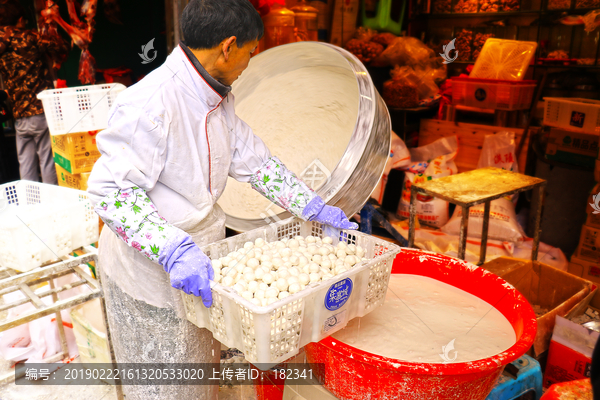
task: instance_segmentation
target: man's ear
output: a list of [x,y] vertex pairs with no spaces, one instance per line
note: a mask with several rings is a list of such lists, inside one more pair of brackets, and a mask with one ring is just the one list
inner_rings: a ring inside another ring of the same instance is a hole
[[232,50],[232,46],[236,44],[237,40],[236,36],[232,36],[227,39],[224,40],[221,45],[222,45],[222,52],[226,61],[228,61],[229,55],[230,55]]

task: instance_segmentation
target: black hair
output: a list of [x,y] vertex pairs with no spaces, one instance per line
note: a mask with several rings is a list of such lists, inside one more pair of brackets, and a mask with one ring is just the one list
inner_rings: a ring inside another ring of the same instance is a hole
[[24,9],[17,0],[0,0],[0,26],[11,26],[16,25],[20,17],[24,16]]
[[262,38],[264,30],[262,19],[249,0],[191,0],[182,12],[181,19],[181,27],[186,46],[195,49],[210,49],[220,44],[224,40],[234,35],[237,39],[237,46],[241,47],[250,41]]

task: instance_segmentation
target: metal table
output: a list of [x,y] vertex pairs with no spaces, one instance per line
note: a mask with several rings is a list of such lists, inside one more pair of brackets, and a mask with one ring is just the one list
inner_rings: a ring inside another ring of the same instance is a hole
[[458,258],[465,259],[469,212],[470,207],[484,203],[484,211],[479,266],[485,262],[490,212],[490,201],[506,196],[529,190],[535,190],[538,199],[534,223],[535,223],[534,240],[532,251],[532,260],[537,261],[542,205],[546,181],[542,179],[508,171],[493,167],[488,167],[411,185],[411,193],[408,247],[414,247],[416,209],[416,199],[418,194],[424,194],[444,200],[462,207],[462,217],[459,238]]
[[[0,304],[0,313],[30,302],[34,306],[34,310],[9,319],[0,319],[0,332],[5,331],[14,327],[43,317],[51,314],[55,314],[61,345],[61,352],[42,361],[49,363],[70,358],[61,315],[61,311],[94,299],[99,297],[104,321],[107,331],[107,338],[113,364],[115,361],[105,307],[100,281],[93,278],[82,269],[80,265],[93,262],[98,269],[98,256],[97,249],[91,246],[82,247],[84,254],[76,257],[72,256],[66,256],[60,261],[23,273],[18,274],[10,268],[0,268],[0,295],[20,291],[25,297],[7,304]],[[57,294],[83,285],[87,287],[83,293],[64,299],[60,299]],[[76,277],[76,281],[56,287],[55,279],[71,275]],[[0,383],[7,383],[15,380],[15,372],[0,377]],[[32,287],[45,282],[50,286],[42,292],[35,293]],[[118,384],[116,388],[118,398],[123,399],[122,389]],[[53,300],[48,303],[41,300],[49,295]]]

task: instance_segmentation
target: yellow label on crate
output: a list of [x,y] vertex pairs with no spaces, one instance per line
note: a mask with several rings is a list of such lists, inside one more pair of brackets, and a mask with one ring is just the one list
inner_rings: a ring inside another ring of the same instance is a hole
[[96,141],[96,135],[99,131],[91,131],[87,132],[80,132],[62,135],[52,136],[52,147],[54,154],[55,163],[59,165],[71,174],[76,174],[90,172],[96,160],[100,157],[100,153],[97,148]]

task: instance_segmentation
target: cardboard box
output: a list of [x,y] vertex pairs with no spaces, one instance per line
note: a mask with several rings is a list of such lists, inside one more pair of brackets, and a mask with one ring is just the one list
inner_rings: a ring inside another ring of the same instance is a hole
[[576,306],[583,301],[596,289],[595,285],[591,282],[539,262],[534,262],[506,257],[500,257],[481,266],[502,278],[515,287],[530,303],[551,310],[547,313],[537,318],[538,328],[533,347],[533,354],[535,358],[548,349],[555,322],[556,315],[565,316]]
[[96,143],[96,135],[99,131],[89,131],[62,135],[52,136],[52,147],[54,155],[54,162],[71,174],[77,174],[91,171],[96,160],[100,157],[100,153],[97,148]]
[[553,334],[550,344],[548,356],[543,382],[543,386],[547,388],[553,384],[563,382],[591,377],[591,358],[595,344],[600,336],[600,332],[595,332],[557,315]]
[[353,38],[356,30],[356,25],[360,4],[360,0],[335,0],[331,26],[330,43],[341,47],[345,45],[347,41]]
[[575,257],[585,260],[600,263],[600,228],[596,228],[588,225],[583,225],[581,234],[580,239],[579,245],[575,253]]
[[573,132],[555,128],[551,128],[549,134],[545,157],[549,160],[586,167],[593,168],[598,157],[598,146],[600,135]]
[[579,258],[573,255],[569,264],[569,273],[576,275],[585,279],[593,282],[600,283],[600,263],[586,260]]
[[86,191],[87,189],[87,183],[90,173],[72,174],[70,173],[59,165],[55,164],[57,174],[58,184],[60,186],[72,188],[79,190]]

